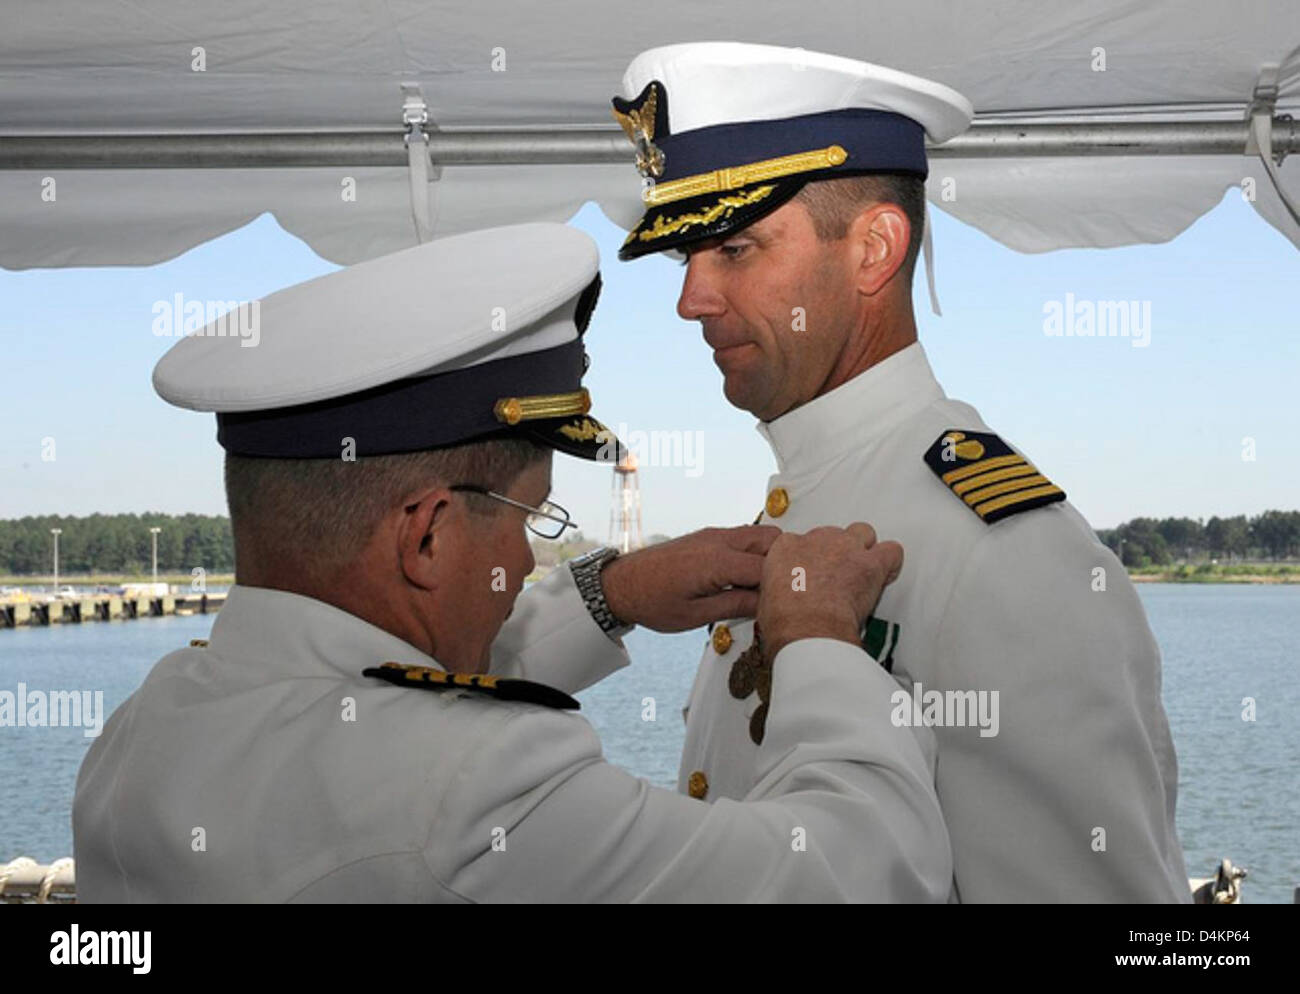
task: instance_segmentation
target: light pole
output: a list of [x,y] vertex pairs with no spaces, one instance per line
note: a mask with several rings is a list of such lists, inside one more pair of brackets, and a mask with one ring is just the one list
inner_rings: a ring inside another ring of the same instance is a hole
[[58,528],[51,528],[50,531],[53,536],[53,588],[56,596],[58,592],[59,576],[59,557],[58,553],[59,539],[62,529]]
[[150,527],[150,531],[152,538],[152,578],[156,588],[157,581],[157,543],[158,535],[161,530],[159,527]]

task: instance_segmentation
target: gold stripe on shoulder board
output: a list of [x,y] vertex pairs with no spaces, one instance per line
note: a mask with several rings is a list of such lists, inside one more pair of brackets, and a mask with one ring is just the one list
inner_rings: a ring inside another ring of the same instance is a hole
[[987,524],[993,524],[1005,517],[1065,500],[1065,493],[1042,474],[1032,463],[993,433],[951,429],[943,433],[923,454],[923,460],[948,489]]
[[501,678],[489,674],[455,673],[432,667],[386,662],[379,666],[362,670],[362,676],[378,679],[402,687],[412,687],[431,691],[460,690],[475,692],[502,700],[536,704],[555,709],[576,710],[581,705],[568,694],[555,688],[523,679]]
[[1025,464],[1026,460],[1018,454],[1010,454],[986,459],[951,471],[943,475],[942,481],[950,485],[976,474],[1006,466]]

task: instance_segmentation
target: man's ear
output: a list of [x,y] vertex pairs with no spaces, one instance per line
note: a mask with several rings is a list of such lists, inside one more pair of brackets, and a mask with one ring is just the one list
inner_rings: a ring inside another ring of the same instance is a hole
[[444,552],[460,505],[452,500],[452,494],[445,486],[411,496],[405,504],[397,531],[398,554],[403,574],[407,581],[423,589],[434,589],[439,563],[439,558]]
[[869,296],[874,295],[887,285],[904,263],[911,235],[909,222],[902,208],[890,202],[880,202],[860,212],[850,227],[849,236],[862,249],[855,280],[858,291]]

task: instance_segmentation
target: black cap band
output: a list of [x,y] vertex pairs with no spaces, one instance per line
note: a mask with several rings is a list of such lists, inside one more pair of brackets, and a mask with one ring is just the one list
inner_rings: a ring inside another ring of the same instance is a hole
[[507,427],[494,415],[495,402],[504,397],[566,393],[580,390],[583,371],[583,343],[580,337],[558,347],[498,359],[426,377],[409,378],[327,401],[254,412],[218,413],[218,442],[232,454],[277,458],[340,458],[350,438],[357,457],[419,451],[469,441],[484,435],[497,434]]

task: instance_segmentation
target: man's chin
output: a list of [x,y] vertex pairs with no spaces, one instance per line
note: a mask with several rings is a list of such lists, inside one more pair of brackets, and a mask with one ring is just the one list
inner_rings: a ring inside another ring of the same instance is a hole
[[723,392],[725,398],[733,407],[747,411],[757,416],[756,407],[760,405],[751,379],[734,373],[724,376]]

